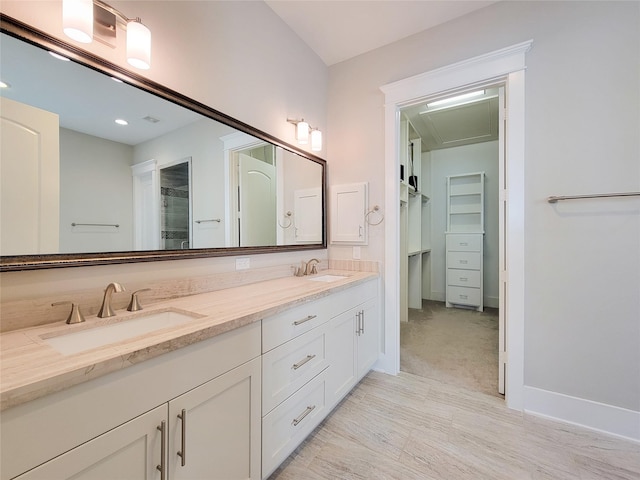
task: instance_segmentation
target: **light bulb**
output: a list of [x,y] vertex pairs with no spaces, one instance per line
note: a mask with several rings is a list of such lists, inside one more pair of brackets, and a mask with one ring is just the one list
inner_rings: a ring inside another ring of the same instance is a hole
[[322,149],[322,131],[316,129],[311,131],[311,150],[314,151],[321,151]]
[[127,60],[129,64],[137,68],[146,70],[150,68],[151,42],[151,31],[138,20],[130,21],[127,25]]
[[63,31],[67,36],[76,41],[82,43],[91,43],[93,38],[93,0],[63,0]]

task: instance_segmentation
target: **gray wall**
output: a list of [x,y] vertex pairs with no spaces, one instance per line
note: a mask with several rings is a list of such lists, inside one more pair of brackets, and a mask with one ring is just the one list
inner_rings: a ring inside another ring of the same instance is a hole
[[[382,85],[531,39],[535,40],[526,60],[525,256],[525,384],[532,387],[640,411],[640,230],[638,199],[579,201],[552,206],[545,201],[551,195],[640,190],[639,98],[640,2],[500,2],[458,19],[329,68],[328,153],[330,184],[369,180],[371,204],[384,205],[384,119]],[[384,238],[382,229],[371,229],[370,246],[362,248],[362,259],[384,261]],[[351,249],[330,245],[331,258],[351,258]]]

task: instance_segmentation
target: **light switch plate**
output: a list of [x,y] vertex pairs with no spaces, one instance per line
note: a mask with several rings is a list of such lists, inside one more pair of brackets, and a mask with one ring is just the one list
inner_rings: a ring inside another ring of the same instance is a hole
[[250,259],[249,257],[245,257],[243,258],[237,258],[236,261],[236,270],[240,270],[249,269],[250,267]]

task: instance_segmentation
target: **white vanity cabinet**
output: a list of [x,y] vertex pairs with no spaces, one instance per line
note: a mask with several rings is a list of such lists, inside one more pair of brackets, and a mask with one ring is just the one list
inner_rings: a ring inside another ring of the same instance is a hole
[[44,480],[67,479],[82,480],[117,479],[115,478],[149,480],[162,478],[158,469],[161,465],[162,443],[162,433],[159,429],[167,417],[167,408],[163,405],[144,414],[27,472],[16,478],[20,480]]
[[329,361],[331,366],[329,370],[328,381],[328,402],[331,407],[335,406],[371,368],[377,359],[380,351],[380,323],[376,283],[370,282],[361,286],[360,294],[353,297],[359,301],[357,305],[333,317],[330,322],[329,331]]
[[[229,479],[260,479],[260,423],[261,401],[260,327],[257,323],[196,343],[52,394],[2,411],[1,480],[15,478],[51,480],[73,478],[86,479],[127,478],[165,480],[186,478]],[[186,466],[181,465],[182,458],[176,454],[186,446]],[[181,419],[183,408],[186,414],[184,438]],[[164,464],[165,475],[156,467]]]

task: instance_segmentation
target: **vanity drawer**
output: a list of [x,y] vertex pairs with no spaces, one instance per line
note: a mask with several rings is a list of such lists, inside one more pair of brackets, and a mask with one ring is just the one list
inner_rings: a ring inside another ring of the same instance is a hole
[[262,370],[263,374],[262,381],[262,413],[266,414],[309,381],[329,365],[327,358],[327,335],[329,324],[328,322],[262,355]]
[[326,397],[326,375],[328,370],[325,370],[264,417],[262,423],[262,478],[268,477],[282,461],[286,459],[290,454],[313,430],[327,414]]
[[456,286],[480,288],[481,284],[481,278],[479,270],[471,270],[455,269],[449,268],[451,269],[447,269],[447,285],[452,286]]
[[479,252],[465,252],[449,251],[447,254],[447,268],[475,270],[480,270],[481,264],[481,257]]
[[477,252],[481,251],[483,238],[482,234],[446,234],[446,246],[447,250],[464,251],[472,251]]
[[307,332],[329,320],[328,299],[324,298],[319,300],[314,301],[303,304],[262,320],[262,352],[264,353],[302,334]]
[[454,286],[447,286],[446,299],[449,303],[462,305],[477,306],[481,304],[481,290],[478,288],[474,288]]

